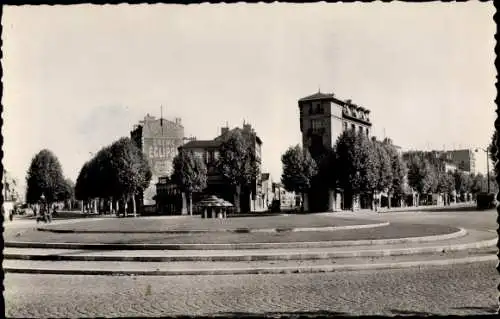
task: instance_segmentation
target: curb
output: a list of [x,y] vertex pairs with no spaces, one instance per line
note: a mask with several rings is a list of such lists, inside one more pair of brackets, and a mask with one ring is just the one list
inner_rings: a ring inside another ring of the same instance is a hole
[[383,223],[364,224],[356,225],[336,226],[314,227],[279,228],[265,228],[259,229],[243,228],[216,230],[174,230],[152,231],[142,231],[138,230],[130,231],[113,231],[103,230],[99,231],[87,230],[61,229],[56,229],[40,227],[35,228],[37,231],[57,233],[107,233],[130,234],[188,234],[211,233],[229,232],[230,233],[270,233],[293,232],[320,231],[354,230],[355,229],[364,229],[389,226],[390,222],[381,222]]
[[427,254],[453,252],[472,249],[479,249],[491,247],[496,245],[498,239],[492,239],[472,243],[426,247],[404,248],[377,250],[367,250],[332,252],[296,253],[292,252],[250,255],[241,254],[239,255],[201,255],[139,256],[126,256],[84,255],[84,252],[79,252],[75,255],[63,254],[54,254],[48,255],[40,254],[4,253],[4,258],[12,260],[64,261],[107,261],[136,262],[227,262],[250,261],[267,261],[290,260],[313,260],[343,258],[370,257],[400,256],[407,255]]
[[95,244],[73,243],[51,243],[29,242],[5,242],[3,247],[18,248],[35,248],[58,249],[104,250],[231,250],[248,249],[311,248],[336,247],[350,246],[373,245],[385,245],[407,243],[419,243],[444,240],[466,236],[467,232],[464,228],[460,228],[457,232],[439,235],[416,237],[364,240],[329,241],[313,242],[297,242],[275,243],[246,243],[224,244]]
[[123,275],[146,276],[168,276],[191,275],[233,275],[256,274],[281,274],[304,273],[320,273],[344,271],[373,270],[411,268],[421,268],[431,266],[453,265],[480,262],[493,261],[498,261],[497,255],[485,255],[483,256],[469,257],[457,259],[422,261],[402,262],[396,263],[336,265],[322,266],[296,267],[277,267],[255,268],[229,269],[215,269],[195,270],[191,269],[179,270],[106,270],[91,269],[85,270],[79,269],[75,270],[71,269],[24,268],[24,269],[5,267],[3,268],[6,273],[45,274],[68,275]]

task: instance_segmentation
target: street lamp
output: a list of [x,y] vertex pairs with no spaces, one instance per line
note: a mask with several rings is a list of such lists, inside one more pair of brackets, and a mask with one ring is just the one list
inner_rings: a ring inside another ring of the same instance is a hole
[[490,192],[490,180],[489,159],[489,152],[488,148],[485,149],[481,148],[477,148],[476,147],[475,152],[478,152],[480,150],[484,151],[486,154],[487,172],[487,188],[489,194]]

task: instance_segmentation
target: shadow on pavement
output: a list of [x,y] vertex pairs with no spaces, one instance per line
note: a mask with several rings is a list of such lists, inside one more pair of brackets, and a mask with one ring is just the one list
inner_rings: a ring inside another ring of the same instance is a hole
[[405,210],[400,210],[396,208],[394,209],[384,210],[380,211],[383,213],[398,212],[413,212],[417,211],[422,212],[471,212],[484,211],[495,210],[493,209],[479,210],[474,206],[450,206],[436,207],[416,206],[418,207],[403,209]]
[[470,310],[477,311],[481,313],[488,314],[493,314],[498,313],[498,306],[496,305],[491,305],[493,306],[486,307],[468,306],[460,307],[456,307],[452,309],[463,310]]
[[242,318],[260,318],[264,317],[277,318],[297,318],[320,317],[341,317],[343,316],[350,317],[354,316],[344,312],[328,311],[321,311],[314,311],[308,312],[304,311],[292,312],[267,312],[261,313],[239,312],[220,312],[210,315],[210,317],[219,317]]
[[392,314],[395,315],[414,316],[422,317],[429,316],[438,316],[440,315],[428,312],[423,312],[408,310],[391,309],[387,310]]

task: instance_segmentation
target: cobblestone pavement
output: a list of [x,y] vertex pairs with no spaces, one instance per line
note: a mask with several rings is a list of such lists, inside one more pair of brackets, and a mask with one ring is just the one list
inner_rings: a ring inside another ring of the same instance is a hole
[[147,243],[180,244],[237,243],[274,242],[302,242],[348,240],[365,240],[439,235],[452,233],[458,231],[458,228],[441,225],[427,225],[395,223],[387,226],[363,229],[324,231],[285,232],[275,233],[230,233],[226,232],[191,234],[131,233],[122,234],[118,233],[56,233],[26,229],[22,231],[14,230],[7,230],[4,234],[4,240],[9,241],[40,242],[46,243],[53,242],[107,243],[111,244],[126,243],[142,244]]
[[235,315],[277,313],[299,313],[369,315],[420,314],[451,314],[462,315],[495,313],[497,309],[499,276],[495,268],[496,262],[414,269],[326,273],[322,274],[256,275],[222,276],[136,277],[73,276],[5,274],[5,293],[6,317],[58,317],[135,316],[199,315]]

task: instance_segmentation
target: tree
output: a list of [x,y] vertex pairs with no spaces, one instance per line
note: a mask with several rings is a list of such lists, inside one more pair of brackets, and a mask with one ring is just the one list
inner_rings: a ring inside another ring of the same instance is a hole
[[334,149],[326,149],[324,153],[319,156],[316,161],[317,167],[317,174],[319,178],[320,183],[324,186],[330,189],[335,189],[338,185],[337,181],[338,177],[338,169],[337,162],[336,153]]
[[206,188],[207,184],[207,167],[199,157],[196,157],[192,151],[182,151],[173,159],[173,172],[171,178],[177,184],[181,190],[187,194],[189,199],[189,214],[192,215],[192,192],[199,192]]
[[492,136],[490,144],[488,147],[489,156],[492,162],[495,163],[497,162],[496,154],[497,152],[496,140],[497,138],[497,131],[495,130]]
[[345,131],[338,139],[335,147],[337,155],[338,177],[338,181],[339,185],[347,195],[357,195],[363,193],[368,193],[372,194],[377,187],[379,176],[377,169],[378,165],[378,158],[376,154],[375,149],[372,143],[364,134],[360,134],[350,131]]
[[66,199],[65,196],[66,183],[64,179],[61,166],[59,161],[55,155],[49,150],[45,149],[37,153],[32,160],[26,177],[27,183],[27,188],[26,199],[29,204],[38,203],[41,199],[42,193],[49,205],[54,202]]
[[77,199],[84,200],[99,198],[103,199],[107,198],[124,201],[126,206],[128,201],[132,199],[134,216],[136,212],[135,196],[141,193],[149,185],[152,175],[149,165],[142,152],[129,138],[121,138],[109,146],[103,148],[88,162],[83,165],[76,182],[75,191]]
[[427,159],[423,159],[418,156],[410,156],[408,163],[408,182],[410,186],[414,189],[420,194],[427,194],[431,192],[433,187],[437,184],[436,181],[437,181],[435,172],[431,165]]
[[283,167],[283,173],[282,171],[281,181],[287,191],[294,192],[302,195],[302,209],[304,209],[304,195],[311,186],[311,179],[317,172],[317,165],[307,150],[303,150],[299,145],[293,147],[289,147],[285,153],[283,154],[281,159]]
[[376,170],[378,173],[378,177],[375,189],[379,192],[388,191],[392,184],[393,176],[391,159],[388,152],[386,147],[382,144],[374,140],[373,143],[374,150],[377,158],[375,162],[376,164]]
[[453,175],[454,174],[441,171],[437,171],[437,185],[435,190],[437,193],[441,193],[445,194],[445,196],[449,195],[455,188],[455,180]]
[[462,195],[467,192],[470,192],[471,184],[472,184],[472,180],[470,175],[460,171],[456,170],[453,174],[455,189],[458,195]]
[[[390,195],[395,196],[399,198],[405,194],[405,178],[407,174],[407,168],[404,162],[394,146],[387,141],[385,141],[384,146],[389,157],[391,163],[392,179],[389,190]],[[390,200],[389,203],[390,206]]]
[[114,195],[122,197],[126,204],[129,199],[132,199],[134,216],[136,212],[135,196],[145,190],[149,185],[152,175],[149,165],[141,150],[132,142],[130,138],[121,138],[115,142],[109,147],[109,151],[103,153],[110,157],[100,158],[108,166],[103,169],[106,173],[107,182],[113,185]]
[[234,130],[227,133],[219,149],[219,157],[217,161],[216,167],[223,177],[225,181],[229,184],[232,189],[235,196],[234,203],[238,213],[241,211],[240,201],[241,189],[250,187],[255,180],[259,170],[252,145],[251,140],[243,135],[239,130]]

